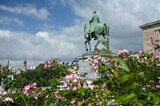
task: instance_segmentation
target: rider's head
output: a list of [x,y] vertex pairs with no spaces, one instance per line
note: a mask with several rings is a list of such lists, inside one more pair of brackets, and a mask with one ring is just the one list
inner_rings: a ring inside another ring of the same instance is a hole
[[94,9],[93,14],[96,14],[96,10],[95,11]]

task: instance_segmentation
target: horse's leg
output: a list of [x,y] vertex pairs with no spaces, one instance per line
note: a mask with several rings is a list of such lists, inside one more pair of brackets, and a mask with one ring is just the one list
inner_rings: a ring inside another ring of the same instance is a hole
[[97,47],[101,40],[99,36],[95,36],[97,37],[97,42],[94,49],[95,51],[97,48]]
[[88,39],[86,37],[85,46],[86,52],[88,52],[88,46],[87,48]]
[[90,40],[88,40],[89,50],[87,51],[91,52],[91,44]]
[[107,35],[103,35],[104,38],[108,45],[107,48],[109,51],[109,39]]

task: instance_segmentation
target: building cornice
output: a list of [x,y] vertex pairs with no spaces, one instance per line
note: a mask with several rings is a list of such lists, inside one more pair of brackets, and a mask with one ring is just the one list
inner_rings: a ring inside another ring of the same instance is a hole
[[139,28],[144,29],[144,28],[153,26],[157,24],[160,24],[160,20],[159,20],[152,22],[139,26]]

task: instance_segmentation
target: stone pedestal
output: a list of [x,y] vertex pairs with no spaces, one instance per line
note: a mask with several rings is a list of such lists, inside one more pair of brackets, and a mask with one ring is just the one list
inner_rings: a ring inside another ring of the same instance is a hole
[[[92,51],[94,52],[85,53],[80,56],[77,56],[75,60],[75,62],[77,65],[79,74],[82,74],[87,73],[86,77],[88,78],[86,79],[95,80],[101,76],[96,76],[94,72],[91,72],[91,62],[87,62],[85,61],[88,57],[92,57],[98,55],[100,55],[100,53],[96,51]],[[114,56],[116,55],[112,53],[111,53],[108,51],[102,51],[102,54],[103,52],[106,56],[110,54]]]

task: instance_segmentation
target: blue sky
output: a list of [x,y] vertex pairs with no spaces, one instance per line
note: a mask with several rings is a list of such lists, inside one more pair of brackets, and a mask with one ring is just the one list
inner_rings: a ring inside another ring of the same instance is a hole
[[[5,65],[7,62],[7,60],[10,60],[10,65],[14,67],[23,67],[23,61],[26,60],[28,61],[28,69],[32,66],[36,66],[40,63],[42,63],[47,59],[54,57],[58,57],[62,60],[72,62],[76,56],[79,56],[85,52],[84,45],[83,29],[85,21],[88,21],[93,11],[96,10],[101,22],[109,22],[110,26],[110,37],[109,35],[110,43],[110,48],[114,53],[121,49],[126,49],[130,51],[136,52],[143,49],[142,31],[139,28],[140,25],[151,22],[159,20],[160,16],[160,7],[159,9],[160,1],[158,0],[108,0],[0,0],[0,64]],[[95,44],[95,41],[91,40],[92,46]],[[99,48],[103,47],[100,43]]]
[[[60,1],[52,0],[54,1],[44,0],[6,0],[1,0],[0,3],[1,4],[1,8],[4,7],[1,10],[1,16],[7,18],[15,18],[22,22],[22,24],[19,24],[17,25],[13,22],[9,24],[3,23],[0,27],[4,29],[8,29],[8,27],[13,30],[17,30],[26,31],[31,33],[35,33],[42,29],[42,27],[40,26],[48,25],[49,28],[49,26],[52,28],[58,29],[58,28],[63,26],[64,27],[74,24],[74,20],[75,16],[72,11],[71,8],[69,8],[61,3]],[[14,8],[21,9],[26,9],[26,11],[25,10],[23,14],[21,10],[21,13],[15,10],[15,12],[11,12],[12,9],[16,9]],[[46,15],[44,17],[43,14],[40,13],[40,9],[44,9],[47,11],[43,13]],[[29,13],[32,9],[34,9],[40,14],[35,14],[36,12]],[[7,11],[3,11],[8,9],[3,9],[6,8],[11,9]],[[27,8],[28,9],[28,13],[24,13],[27,12]],[[62,21],[63,20],[65,21]],[[25,27],[22,27],[23,26]]]

